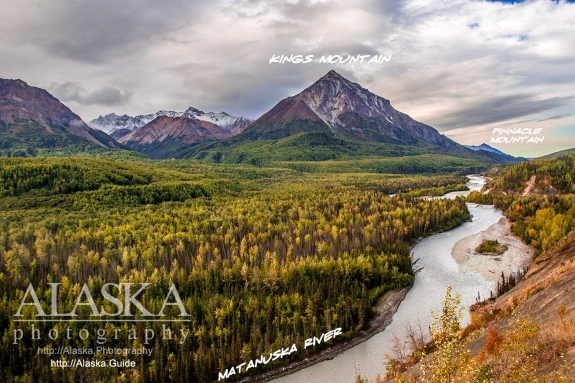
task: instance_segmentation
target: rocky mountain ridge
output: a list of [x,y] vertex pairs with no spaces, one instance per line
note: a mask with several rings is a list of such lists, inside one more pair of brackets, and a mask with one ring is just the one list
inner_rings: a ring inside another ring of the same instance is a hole
[[91,127],[102,131],[118,139],[144,126],[159,117],[165,116],[173,118],[188,118],[212,123],[225,129],[234,135],[239,133],[249,126],[252,121],[244,117],[235,117],[230,115],[225,112],[216,113],[212,112],[204,112],[195,108],[191,107],[183,112],[168,111],[162,110],[153,114],[133,116],[125,115],[116,115],[114,112],[104,116],[100,116],[89,123]]

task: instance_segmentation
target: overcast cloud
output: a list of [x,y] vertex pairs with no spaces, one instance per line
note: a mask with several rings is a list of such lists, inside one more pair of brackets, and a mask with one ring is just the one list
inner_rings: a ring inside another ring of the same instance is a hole
[[[575,146],[575,133],[568,137],[564,132],[575,131],[575,4],[562,1],[541,0],[512,4],[474,0],[334,1],[324,0],[278,1],[239,0],[199,1],[110,0],[88,1],[56,0],[0,0],[0,78],[20,78],[33,85],[47,89],[87,121],[109,112],[133,114],[151,113],[163,109],[182,111],[189,107],[256,118],[284,98],[297,93],[332,69],[391,101],[393,106],[464,144],[489,143],[493,127],[520,125],[544,128],[545,142],[535,147],[524,145],[493,145],[512,154],[531,156]],[[293,54],[332,54],[392,54],[391,62],[382,64],[268,64],[272,54]]]
[[97,105],[111,107],[124,105],[132,98],[132,91],[125,91],[123,92],[115,88],[106,86],[88,93],[85,90],[81,85],[71,82],[65,82],[67,83],[60,84],[54,83],[47,89],[62,102],[74,102],[84,106]]

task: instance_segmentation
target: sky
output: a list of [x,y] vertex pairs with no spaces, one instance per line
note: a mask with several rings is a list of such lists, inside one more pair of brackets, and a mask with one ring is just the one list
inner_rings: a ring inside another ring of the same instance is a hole
[[[357,0],[270,0],[97,0],[0,0],[0,78],[19,78],[32,85],[47,89],[86,121],[110,113],[135,115],[167,110],[183,111],[191,106],[205,111],[226,112],[255,119],[286,97],[296,94],[333,69],[354,82],[391,101],[392,106],[463,144],[480,144],[484,142],[513,155],[532,157],[575,146],[575,3],[549,0],[503,1],[462,0]],[[318,63],[321,55],[383,55],[391,58],[380,63]],[[540,137],[544,141],[535,143],[490,143],[502,127],[522,130],[515,137]],[[314,61],[305,64],[269,63],[272,55],[314,55]]]

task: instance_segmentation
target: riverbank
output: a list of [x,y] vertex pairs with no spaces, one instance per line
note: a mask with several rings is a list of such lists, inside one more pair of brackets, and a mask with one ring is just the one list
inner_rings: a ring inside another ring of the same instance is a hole
[[[462,239],[456,243],[452,250],[452,256],[460,267],[477,273],[487,280],[494,282],[500,281],[502,271],[506,275],[514,273],[528,266],[533,255],[533,249],[526,245],[518,238],[513,235],[511,231],[511,225],[507,218],[503,217],[497,222],[485,230]],[[507,250],[500,255],[494,254],[480,254],[474,250],[485,240],[496,240],[501,244],[507,246]]]
[[[413,285],[410,285],[398,291],[390,291],[384,294],[373,308],[377,312],[377,316],[370,321],[367,330],[360,331],[358,335],[348,341],[340,343],[302,360],[292,363],[288,366],[280,367],[257,376],[247,377],[239,381],[242,383],[252,383],[266,382],[292,374],[326,360],[330,360],[361,343],[365,342],[379,333],[385,330],[392,321],[394,316],[400,305]],[[410,246],[410,252],[424,237],[419,237]],[[420,270],[414,267],[414,273]]]
[[323,361],[332,359],[347,350],[369,339],[382,331],[392,322],[393,316],[404,299],[412,286],[411,285],[398,291],[390,291],[382,296],[374,308],[378,314],[375,318],[370,321],[367,330],[362,331],[352,339],[346,342],[337,344],[319,353],[297,362],[292,363],[285,367],[281,367],[257,376],[251,377],[241,380],[241,382],[265,382],[291,374]]

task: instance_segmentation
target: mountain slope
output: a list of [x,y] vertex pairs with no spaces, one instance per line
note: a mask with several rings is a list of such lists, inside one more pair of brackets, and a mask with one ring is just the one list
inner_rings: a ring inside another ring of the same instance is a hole
[[209,112],[203,112],[190,106],[185,112],[164,111],[160,111],[154,114],[131,116],[125,115],[119,116],[113,113],[104,116],[100,116],[96,119],[90,121],[89,125],[95,129],[103,131],[116,139],[118,139],[142,127],[158,117],[164,116],[173,117],[182,117],[209,122],[225,129],[234,135],[241,132],[250,125],[252,121],[244,117],[235,117],[223,112],[219,113]]
[[185,117],[178,117],[160,116],[142,127],[120,138],[120,142],[132,149],[140,152],[152,158],[169,158],[179,151],[196,143],[213,140],[220,140],[231,137],[232,133],[225,129],[208,121],[197,120]]
[[34,155],[40,150],[45,149],[49,150],[66,148],[72,151],[77,150],[81,151],[87,147],[96,148],[123,148],[117,142],[103,132],[91,128],[83,122],[80,117],[45,90],[31,86],[20,80],[12,80],[0,79],[0,154],[11,155]]

